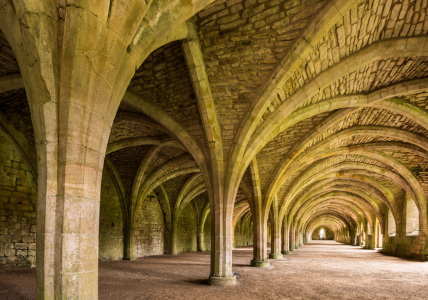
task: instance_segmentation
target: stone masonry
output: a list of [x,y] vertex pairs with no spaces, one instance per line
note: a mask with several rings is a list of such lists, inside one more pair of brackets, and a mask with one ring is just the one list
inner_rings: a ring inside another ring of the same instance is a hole
[[326,238],[366,248],[381,248],[385,254],[427,260],[428,250],[428,0],[209,0],[175,1],[106,0],[92,1],[10,0],[0,5],[0,268],[37,268],[37,299],[98,299],[98,260],[129,260],[151,255],[173,255],[187,251],[210,251],[209,285],[235,285],[232,255],[233,247],[249,246],[253,248],[253,259],[247,263],[254,267],[268,267],[270,259],[280,259],[318,236],[321,227],[326,231]]

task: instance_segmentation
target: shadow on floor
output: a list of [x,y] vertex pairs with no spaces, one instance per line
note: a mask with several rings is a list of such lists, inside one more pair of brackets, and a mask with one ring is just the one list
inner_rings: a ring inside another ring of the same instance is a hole
[[200,279],[196,280],[187,280],[186,282],[197,285],[208,286],[209,284],[209,280],[207,279]]

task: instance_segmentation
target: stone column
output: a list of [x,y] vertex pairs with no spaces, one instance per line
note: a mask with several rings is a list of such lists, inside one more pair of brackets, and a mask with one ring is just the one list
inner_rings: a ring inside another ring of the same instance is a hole
[[291,222],[289,229],[290,227],[290,246],[289,250],[292,251],[296,250],[296,244],[295,231],[294,226]]
[[[205,173],[206,178],[205,182],[210,200],[211,224],[211,268],[209,280],[209,285],[231,285],[236,283],[236,276],[233,275],[232,268],[233,228],[233,218],[234,200],[239,183],[231,183],[230,172],[226,180],[225,170],[225,163],[226,159],[223,156],[224,150],[222,144],[220,126],[217,119],[215,107],[212,96],[210,86],[206,72],[199,40],[195,25],[191,22],[188,22],[188,38],[182,42],[182,47],[189,73],[195,92],[198,103],[199,113],[204,116],[203,120],[209,153],[209,166],[200,164],[202,173]],[[180,6],[185,6],[186,3],[179,0]]]
[[204,238],[204,232],[202,231],[198,231],[198,251],[205,251]]
[[253,217],[253,258],[251,261],[251,266],[256,267],[269,267],[269,262],[267,259],[267,220],[264,220],[262,211],[260,211],[256,212],[256,216]]
[[108,28],[106,20],[110,1],[89,2],[81,7],[72,5],[62,6],[56,1],[24,1],[16,0],[13,8],[10,1],[2,4],[0,25],[15,53],[20,67],[30,107],[38,159],[37,249],[37,299],[98,299],[98,252],[99,206],[102,173],[106,148],[112,123],[123,95],[135,71],[136,62],[127,50],[140,22],[134,9],[130,22],[123,22],[128,15],[113,8],[109,14],[113,30]]
[[209,284],[218,286],[231,285],[236,284],[236,277],[232,271],[232,256],[233,218],[232,220],[233,212],[233,205],[227,207],[222,199],[220,199],[215,201],[211,210],[211,271],[209,279]]
[[170,254],[174,255],[178,254],[177,245],[177,229],[175,224],[174,223],[171,227],[170,236]]
[[376,221],[374,226],[373,227],[372,231],[372,235],[374,238],[374,248],[378,248],[379,246],[379,222],[377,218],[376,217]]
[[295,250],[299,249],[300,247],[300,235],[298,230],[295,226],[294,228],[294,232],[295,242]]
[[357,235],[356,244],[356,246],[361,246],[361,235]]
[[352,229],[350,229],[349,232],[350,241],[350,245],[355,246],[356,244],[356,231]]
[[279,225],[277,221],[276,224],[272,224],[271,231],[271,253],[269,254],[269,258],[274,259],[281,259],[284,257],[281,253],[281,230],[280,223]]
[[125,226],[124,229],[124,259],[127,260],[132,260],[136,258],[135,251],[135,228],[130,228],[129,226]]
[[309,243],[312,239],[310,234],[308,233],[307,232],[305,240],[305,244]]
[[284,216],[283,227],[283,236],[282,245],[282,249],[281,253],[284,255],[290,254],[289,245],[289,233],[287,221],[288,221],[288,215]]
[[271,213],[271,253],[269,254],[269,258],[274,259],[281,259],[284,257],[281,253],[281,225],[282,225],[279,219],[279,215],[278,203],[276,197],[275,198],[272,204]]

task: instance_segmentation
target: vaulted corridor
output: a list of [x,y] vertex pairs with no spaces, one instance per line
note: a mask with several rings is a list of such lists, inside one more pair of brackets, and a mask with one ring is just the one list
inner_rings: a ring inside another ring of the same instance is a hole
[[[392,256],[428,261],[428,0],[15,0],[3,0],[0,5],[0,274],[4,292],[20,296],[26,289],[30,298],[45,299],[198,298],[321,298],[427,298],[421,280],[427,285],[426,265],[380,255],[375,249]],[[224,287],[211,289],[203,284]]]
[[[387,256],[371,250],[324,240],[311,242],[281,260],[270,260],[270,268],[253,268],[248,265],[248,261],[252,256],[252,248],[240,248],[233,251],[234,270],[242,277],[237,280],[237,285],[228,287],[209,287],[205,275],[206,269],[209,265],[209,252],[190,252],[172,256],[153,256],[131,261],[101,262],[99,266],[99,299],[106,299],[283,299],[287,298],[298,299],[428,299],[428,291],[426,283],[428,276],[428,263]],[[35,277],[34,270],[14,270],[1,272],[0,299],[33,299],[35,292]]]

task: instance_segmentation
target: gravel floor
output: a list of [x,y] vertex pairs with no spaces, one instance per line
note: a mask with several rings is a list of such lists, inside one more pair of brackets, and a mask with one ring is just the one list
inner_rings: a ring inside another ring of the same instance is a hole
[[[330,241],[314,241],[280,260],[270,260],[271,266],[263,269],[249,267],[252,256],[251,248],[241,248],[233,251],[234,272],[240,273],[241,278],[235,286],[225,287],[208,287],[209,261],[209,252],[186,253],[175,256],[153,256],[131,261],[100,262],[99,267],[99,299],[256,299],[428,299],[428,263],[401,259],[382,255],[373,250],[367,250]],[[35,270],[0,269],[0,299],[34,299],[35,289]]]

